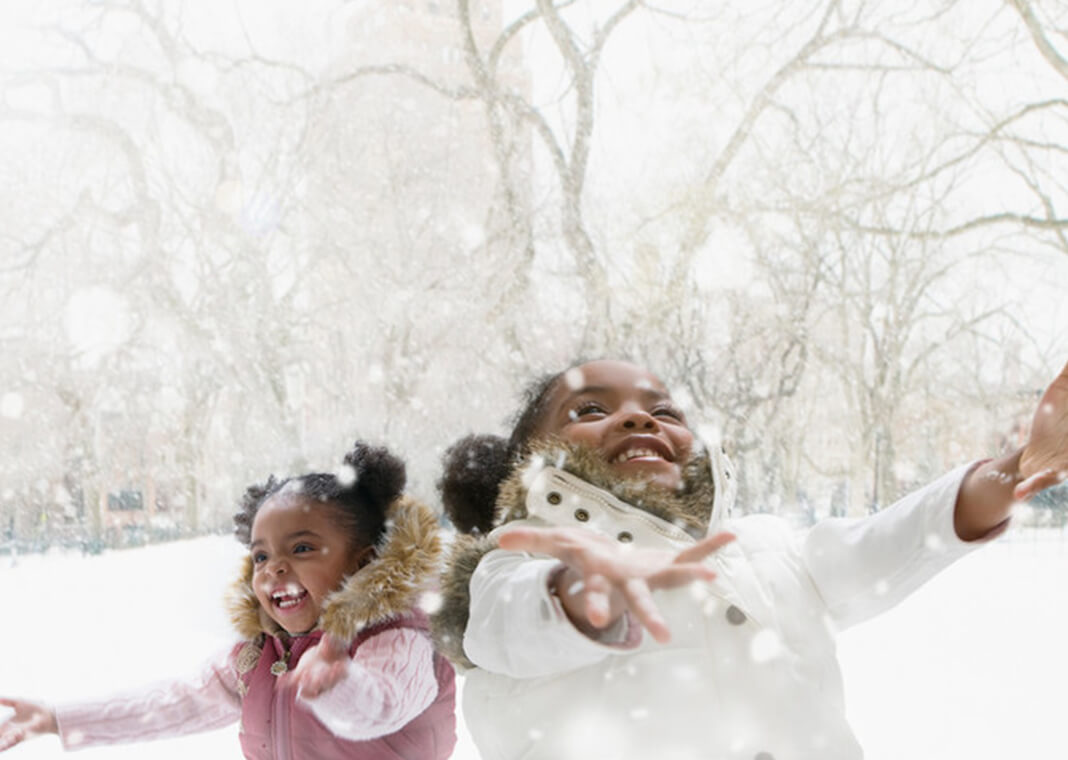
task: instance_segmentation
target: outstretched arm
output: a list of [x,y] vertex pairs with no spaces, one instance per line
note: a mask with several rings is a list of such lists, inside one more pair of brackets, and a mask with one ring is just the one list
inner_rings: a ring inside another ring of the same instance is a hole
[[221,651],[207,663],[196,677],[161,681],[92,701],[57,704],[53,710],[55,728],[65,749],[86,748],[96,746],[153,740],[215,729],[237,722],[241,712],[236,673],[231,665],[229,651]]
[[984,463],[971,472],[961,486],[954,515],[954,525],[958,536],[964,540],[974,540],[985,536],[1007,521],[1013,504],[1029,499],[1044,489],[1062,482],[1068,477],[1068,364],[1044,393],[1035,412],[1029,442],[1019,450]]
[[13,709],[15,714],[0,725],[0,753],[34,736],[58,732],[55,714],[50,707],[40,704],[16,699],[0,698],[0,705]]

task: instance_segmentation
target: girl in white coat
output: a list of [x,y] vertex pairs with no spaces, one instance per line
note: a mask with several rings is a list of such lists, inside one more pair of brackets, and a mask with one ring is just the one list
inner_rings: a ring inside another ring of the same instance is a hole
[[521,758],[707,758],[711,760],[854,760],[863,754],[847,723],[833,634],[893,605],[955,559],[1006,529],[1011,505],[1063,480],[1068,468],[1068,366],[1042,397],[1027,446],[998,459],[962,466],[872,517],[826,520],[799,535],[774,516],[727,517],[734,491],[731,467],[720,450],[702,447],[658,378],[626,362],[594,361],[547,378],[533,389],[509,441],[491,436],[467,437],[448,451],[441,487],[447,510],[465,535],[458,540],[444,579],[445,601],[434,621],[439,646],[458,664],[468,669],[464,693],[465,720],[485,760]]

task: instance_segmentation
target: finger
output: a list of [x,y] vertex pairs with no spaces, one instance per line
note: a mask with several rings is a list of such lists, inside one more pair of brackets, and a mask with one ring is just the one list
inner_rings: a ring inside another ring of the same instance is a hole
[[347,657],[347,647],[345,641],[331,634],[325,634],[321,640],[320,645],[323,649],[323,653],[328,656],[331,661],[335,661],[340,658]]
[[642,579],[632,578],[623,583],[623,593],[630,611],[637,617],[639,621],[659,643],[668,643],[670,639],[670,631],[665,621],[661,615],[652,597],[649,587]]
[[312,698],[318,695],[321,689],[321,685],[320,668],[313,664],[304,670],[300,671],[294,673],[294,679],[298,684],[298,692],[305,698]]
[[22,742],[25,738],[25,733],[21,730],[17,730],[4,734],[0,734],[0,751],[3,751]]
[[688,564],[673,564],[648,577],[646,581],[650,589],[666,589],[681,586],[700,581],[707,582],[714,580],[717,576],[716,572],[711,568],[703,564],[695,563]]
[[335,663],[328,666],[318,667],[309,675],[307,684],[303,687],[302,692],[305,698],[314,698],[329,690],[343,678],[345,671],[345,663]]
[[611,585],[605,577],[599,574],[591,574],[585,578],[584,593],[585,610],[587,619],[593,627],[602,628],[610,622],[610,599]]
[[566,546],[566,534],[556,529],[548,528],[515,528],[502,533],[497,541],[500,548],[512,551],[520,551],[547,554],[563,559],[560,553],[563,549],[569,552],[570,548]]
[[331,667],[323,684],[322,691],[327,691],[343,680],[347,672],[347,663],[343,662],[339,662]]
[[1021,501],[1028,500],[1043,490],[1061,483],[1068,477],[1068,473],[1051,469],[1045,469],[1034,474],[1019,483],[1014,487],[1013,494],[1014,498]]
[[735,540],[736,536],[728,532],[721,532],[703,539],[693,546],[686,549],[677,555],[675,562],[682,563],[698,562]]

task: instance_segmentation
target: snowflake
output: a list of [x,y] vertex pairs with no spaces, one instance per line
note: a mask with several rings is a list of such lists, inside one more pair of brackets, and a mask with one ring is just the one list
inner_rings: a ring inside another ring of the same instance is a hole
[[577,367],[573,367],[565,372],[564,379],[569,390],[576,391],[582,388],[584,384],[584,374],[581,369]]
[[17,419],[21,417],[24,409],[24,402],[23,398],[20,394],[13,392],[7,392],[0,399],[0,416],[10,419]]
[[340,485],[346,488],[350,487],[355,483],[357,475],[355,468],[348,464],[342,464],[334,473],[335,477]]
[[421,596],[418,605],[422,610],[428,614],[433,614],[440,610],[444,602],[442,594],[432,591],[426,591]]
[[761,664],[777,658],[782,655],[784,648],[780,637],[772,630],[765,629],[758,632],[753,638],[750,644],[750,655],[754,662]]

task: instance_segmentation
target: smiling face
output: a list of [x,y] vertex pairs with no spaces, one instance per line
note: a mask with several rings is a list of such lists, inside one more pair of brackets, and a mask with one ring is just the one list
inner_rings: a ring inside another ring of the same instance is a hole
[[274,621],[291,634],[305,633],[313,629],[319,618],[326,596],[340,586],[343,579],[358,569],[361,557],[370,547],[361,552],[352,551],[351,539],[331,513],[332,507],[297,494],[280,492],[267,499],[257,511],[251,530],[250,554],[253,560],[253,590],[261,606]]
[[553,435],[566,441],[596,449],[622,477],[645,480],[665,488],[676,489],[682,486],[682,466],[691,454],[694,438],[681,411],[674,405],[664,385],[648,371],[627,362],[599,360],[568,370],[548,396],[543,414],[536,429],[536,436]]

